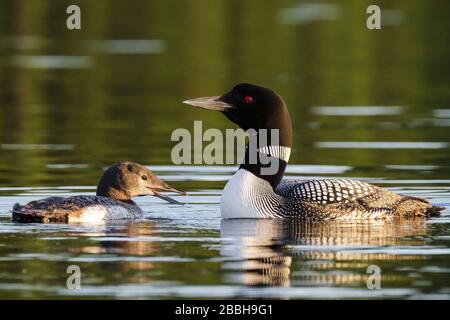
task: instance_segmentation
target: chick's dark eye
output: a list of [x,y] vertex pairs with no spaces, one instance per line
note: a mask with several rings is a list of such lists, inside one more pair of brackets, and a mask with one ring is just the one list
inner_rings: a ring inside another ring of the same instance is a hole
[[148,180],[148,177],[145,175],[144,174],[141,178],[143,179],[141,180]]
[[133,169],[131,165],[128,165],[127,168],[128,171],[131,172],[133,171]]
[[245,98],[244,99],[246,104],[249,104],[253,102],[253,98],[250,96],[245,96]]

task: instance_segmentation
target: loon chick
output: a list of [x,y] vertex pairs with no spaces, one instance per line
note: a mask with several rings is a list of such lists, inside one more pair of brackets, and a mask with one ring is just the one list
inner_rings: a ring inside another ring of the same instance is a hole
[[[316,219],[390,218],[396,215],[407,216],[427,216],[438,215],[443,208],[434,206],[424,199],[396,194],[382,188],[363,182],[346,179],[335,179],[288,181],[281,181],[290,156],[292,144],[292,126],[290,116],[284,100],[276,93],[270,89],[250,84],[237,84],[231,91],[223,95],[199,98],[183,101],[183,103],[193,106],[222,112],[227,118],[247,131],[256,138],[256,143],[247,143],[244,161],[224,188],[221,200],[221,214],[224,219],[233,218],[295,218],[310,217]],[[275,163],[277,169],[270,173],[267,169]],[[271,138],[274,133],[278,133],[278,139]],[[263,138],[263,131],[267,133]]]
[[25,205],[15,204],[12,210],[13,216],[13,221],[24,222],[39,222],[43,223],[54,222],[96,222],[106,220],[128,219],[139,218],[143,213],[142,209],[130,199],[137,196],[151,195],[156,196],[174,204],[182,204],[158,192],[162,191],[166,191],[184,194],[184,192],[169,186],[161,180],[145,167],[136,163],[126,162],[121,162],[113,165],[106,170],[99,183],[97,189],[96,196],[51,197],[31,202]]

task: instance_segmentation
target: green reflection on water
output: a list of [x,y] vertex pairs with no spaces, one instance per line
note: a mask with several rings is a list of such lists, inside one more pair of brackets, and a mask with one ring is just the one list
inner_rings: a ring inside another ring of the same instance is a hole
[[[408,1],[383,1],[379,4],[386,13],[386,23],[381,31],[370,31],[365,26],[365,9],[371,1],[348,1],[332,3],[335,13],[328,21],[283,21],[283,12],[297,8],[297,1],[280,1],[262,4],[258,1],[131,1],[80,1],[83,31],[68,31],[65,27],[67,1],[0,1],[0,144],[72,144],[74,149],[64,151],[46,150],[0,150],[1,185],[19,185],[60,184],[62,174],[73,184],[94,183],[99,167],[125,158],[148,164],[170,164],[170,132],[179,127],[192,128],[192,120],[204,119],[204,127],[232,127],[221,115],[190,109],[180,103],[185,98],[223,93],[236,83],[246,81],[262,84],[274,88],[282,94],[290,107],[295,130],[295,146],[292,162],[312,164],[344,164],[373,167],[389,164],[422,164],[447,165],[450,158],[449,148],[437,150],[329,150],[316,148],[314,142],[322,141],[448,141],[448,126],[435,126],[427,122],[414,126],[418,119],[431,119],[433,108],[447,108],[450,100],[448,65],[449,48],[447,39],[450,23],[446,16],[450,5],[446,2]],[[311,106],[368,105],[406,106],[405,112],[399,115],[367,117],[328,117],[311,113]],[[87,60],[87,65],[68,69],[23,67],[19,62],[35,55],[75,56]],[[160,40],[158,50],[144,54],[109,54],[106,39],[141,39]],[[45,166],[55,163],[91,164],[91,173],[65,172],[56,173]],[[378,124],[383,122],[395,123],[390,128]]]

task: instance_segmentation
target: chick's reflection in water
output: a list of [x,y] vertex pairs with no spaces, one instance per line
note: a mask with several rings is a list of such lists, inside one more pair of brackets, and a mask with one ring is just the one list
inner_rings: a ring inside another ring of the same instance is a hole
[[[153,277],[150,275],[151,271],[158,267],[155,263],[152,258],[159,255],[161,251],[160,244],[152,240],[160,235],[155,230],[155,223],[150,221],[120,221],[120,220],[97,225],[98,226],[91,225],[89,231],[83,235],[90,238],[89,244],[82,246],[70,248],[69,252],[73,254],[88,254],[92,256],[92,260],[104,270],[121,270],[121,276],[119,280],[113,277],[118,272],[107,272],[101,273],[108,283],[116,281],[127,283],[145,283],[154,281]],[[104,261],[96,261],[97,257],[101,258],[108,254],[111,260],[107,259]]]
[[[222,241],[221,254],[225,261],[223,266],[227,271],[227,281],[251,286],[278,286],[282,287],[291,286],[293,280],[297,286],[327,284],[333,285],[361,283],[367,277],[366,268],[375,260],[380,261],[398,259],[424,259],[420,256],[406,255],[400,256],[377,252],[364,252],[364,249],[379,248],[389,245],[401,245],[404,237],[424,235],[427,231],[424,219],[390,221],[361,221],[357,222],[296,220],[248,219],[232,219],[221,221],[221,235]],[[426,241],[420,238],[416,240],[419,245]],[[342,272],[329,272],[338,269]],[[411,238],[407,243],[411,245]]]

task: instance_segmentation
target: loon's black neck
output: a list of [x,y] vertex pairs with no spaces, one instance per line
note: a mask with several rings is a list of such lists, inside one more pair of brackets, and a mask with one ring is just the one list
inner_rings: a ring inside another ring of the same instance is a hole
[[246,146],[245,158],[239,168],[249,171],[258,177],[269,182],[273,189],[281,182],[288,162],[292,145],[292,128],[289,114],[286,107],[278,117],[274,117],[273,122],[270,127],[273,128],[265,131],[257,130],[249,130],[249,141]]
[[[270,159],[269,164],[264,164],[259,161],[259,159],[257,164],[252,163],[248,163],[249,150],[246,149],[245,159],[238,169],[244,169],[252,173],[256,176],[269,182],[273,189],[275,189],[282,179],[287,165],[287,162],[278,158],[273,157],[269,157]],[[262,172],[262,168],[266,168],[270,170],[269,167],[271,166],[275,166],[278,168],[274,174],[265,174]]]

